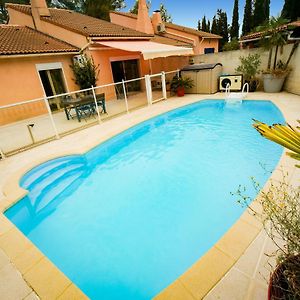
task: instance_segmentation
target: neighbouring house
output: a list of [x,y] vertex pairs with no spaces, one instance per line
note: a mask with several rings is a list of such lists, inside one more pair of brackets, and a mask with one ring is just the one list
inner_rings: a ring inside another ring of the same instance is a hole
[[[79,48],[23,25],[0,25],[0,106],[12,104],[20,101],[41,98],[45,93],[48,95],[60,94],[69,90],[73,90],[77,88],[73,80],[73,74],[70,66],[72,62],[72,57],[79,53]],[[10,122],[19,120],[24,118],[24,111],[27,117],[35,116],[45,111],[45,105],[42,100],[26,105],[26,109],[22,106],[5,109],[0,110],[0,125]]]
[[[245,35],[240,38],[240,42],[241,48],[246,48],[250,49],[253,48],[260,47],[260,41],[264,33],[265,32],[258,31],[260,32],[256,32]],[[279,27],[278,30],[286,30],[288,34],[288,35],[287,39],[289,43],[292,43],[300,40],[300,20],[299,20],[284,25]]]
[[192,46],[195,55],[218,52],[219,41],[222,37],[218,35],[175,24],[162,21],[161,15],[159,10],[154,11],[151,19],[148,14],[148,11],[145,0],[143,0],[144,9],[142,14],[139,10],[138,15],[125,12],[118,12],[114,11],[110,12],[110,19],[112,23],[138,30],[150,34],[154,34],[153,40],[162,43],[165,39],[166,43],[172,42],[176,45],[184,46],[186,44]]
[[[100,71],[97,83],[99,85],[115,82],[119,82],[123,79],[128,79],[137,78],[150,73],[166,70],[176,69],[187,63],[189,55],[193,55],[194,52],[189,43],[180,42],[162,37],[156,38],[154,34],[150,34],[102,20],[94,18],[69,10],[48,8],[45,0],[31,0],[31,5],[6,4],[9,16],[9,25],[18,25],[26,27],[51,37],[69,44],[78,52],[87,54],[93,57],[94,63],[99,66]],[[11,101],[31,99],[33,95],[25,92],[21,92],[22,98],[18,96],[11,99],[1,99],[1,103]],[[62,78],[67,91],[71,91],[78,88],[67,78]],[[52,56],[50,62],[62,63],[62,59]],[[42,81],[42,86],[47,96],[47,89]],[[154,60],[159,59],[165,60],[164,64],[159,61]],[[140,8],[141,14],[143,11],[142,4]],[[10,62],[15,63],[12,57]],[[42,93],[33,96],[42,96]],[[71,63],[70,57],[69,55],[69,63]]]

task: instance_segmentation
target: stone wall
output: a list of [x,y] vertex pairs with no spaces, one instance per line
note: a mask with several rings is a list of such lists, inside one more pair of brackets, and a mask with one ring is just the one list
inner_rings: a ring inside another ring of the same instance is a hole
[[[214,63],[218,62],[223,64],[223,74],[235,74],[235,68],[240,64],[239,57],[242,56],[246,56],[249,54],[260,53],[262,62],[260,69],[267,69],[268,53],[260,48],[254,49],[229,51],[211,54],[198,55],[194,57],[194,63]],[[300,45],[296,50],[291,60],[289,65],[292,69],[284,84],[284,90],[292,93],[300,95]],[[285,63],[293,46],[294,45],[290,44],[283,47],[283,51],[278,53],[278,60],[280,59]],[[260,77],[261,75],[257,76]]]

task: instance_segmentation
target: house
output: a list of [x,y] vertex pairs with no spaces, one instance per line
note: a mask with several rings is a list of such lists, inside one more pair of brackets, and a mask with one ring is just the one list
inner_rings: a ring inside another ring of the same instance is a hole
[[[16,102],[34,99],[42,97],[45,93],[49,95],[60,94],[68,90],[78,89],[72,79],[73,75],[70,65],[73,56],[79,53],[79,48],[23,25],[0,25],[0,106],[12,104]],[[19,120],[23,117],[25,111],[27,118],[44,112],[46,108],[42,100],[27,105],[26,108],[23,106],[9,108],[0,110],[0,125],[5,123]]]
[[[100,71],[97,85],[119,82],[123,79],[128,79],[137,78],[147,74],[162,70],[165,67],[176,69],[181,66],[180,61],[187,62],[187,56],[194,54],[188,43],[178,43],[172,40],[166,42],[165,38],[156,39],[153,34],[150,34],[102,20],[90,17],[73,11],[62,9],[52,9],[47,7],[45,0],[32,0],[31,5],[9,4],[6,5],[9,15],[9,25],[20,25],[28,27],[69,44],[79,49],[80,53],[85,53],[93,57],[95,64],[99,65]],[[170,61],[164,65],[151,63],[151,59],[166,57],[171,56]],[[29,99],[25,93],[23,99]],[[66,82],[65,86],[73,85]]]
[[144,5],[144,11],[142,14],[139,9],[138,15],[132,14],[133,13],[110,11],[110,19],[112,23],[138,30],[150,34],[154,34],[154,39],[160,42],[164,39],[171,41],[175,41],[179,45],[183,45],[180,43],[186,43],[192,46],[195,55],[218,52],[219,41],[222,37],[218,35],[175,24],[162,21],[161,15],[159,10],[153,12],[151,19],[149,16],[145,0],[144,0],[139,2]]
[[[262,37],[265,33],[266,32],[258,31],[260,32],[256,32],[245,35],[240,38],[240,42],[241,48],[253,48],[258,47],[261,45],[259,43]],[[299,20],[284,25],[279,27],[278,30],[281,31],[286,31],[288,36],[287,38],[288,42],[294,43],[292,42],[300,40],[300,22]]]

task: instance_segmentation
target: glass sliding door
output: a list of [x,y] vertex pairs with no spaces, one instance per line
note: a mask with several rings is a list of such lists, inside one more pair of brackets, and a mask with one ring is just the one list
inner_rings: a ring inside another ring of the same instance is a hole
[[[118,61],[111,62],[112,71],[113,75],[114,82],[120,82],[123,80],[129,80],[133,79],[138,78],[140,77],[139,70],[139,63],[137,59],[132,60]],[[141,89],[140,82],[138,79],[137,81],[131,82],[126,84],[126,90],[129,94],[129,92],[134,92],[142,90]],[[116,92],[118,96],[118,98],[122,98],[124,97],[122,88],[121,90],[116,90]]]
[[[58,95],[64,93],[66,93],[66,87],[62,71],[62,69],[52,69],[48,70],[40,70],[39,73],[41,80],[46,96],[51,96]],[[60,101],[58,98],[53,98],[49,100],[49,105],[50,103],[51,110],[57,110],[61,108]]]

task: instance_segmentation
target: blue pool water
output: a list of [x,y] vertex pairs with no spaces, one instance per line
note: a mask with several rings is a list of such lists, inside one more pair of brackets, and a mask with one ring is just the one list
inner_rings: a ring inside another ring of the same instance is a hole
[[236,191],[239,184],[246,185],[254,198],[249,177],[254,176],[262,185],[270,175],[261,167],[262,163],[269,171],[276,166],[283,149],[261,137],[251,126],[253,118],[269,123],[284,122],[282,114],[270,101],[245,101],[241,104],[228,106],[222,100],[207,100],[175,110],[145,122],[113,138],[82,156],[67,156],[44,163],[27,173],[21,181],[21,186],[29,190],[29,194],[5,213],[12,222],[77,285],[92,299],[150,299],[171,283],[204,254],[236,221],[243,211],[230,193]]

